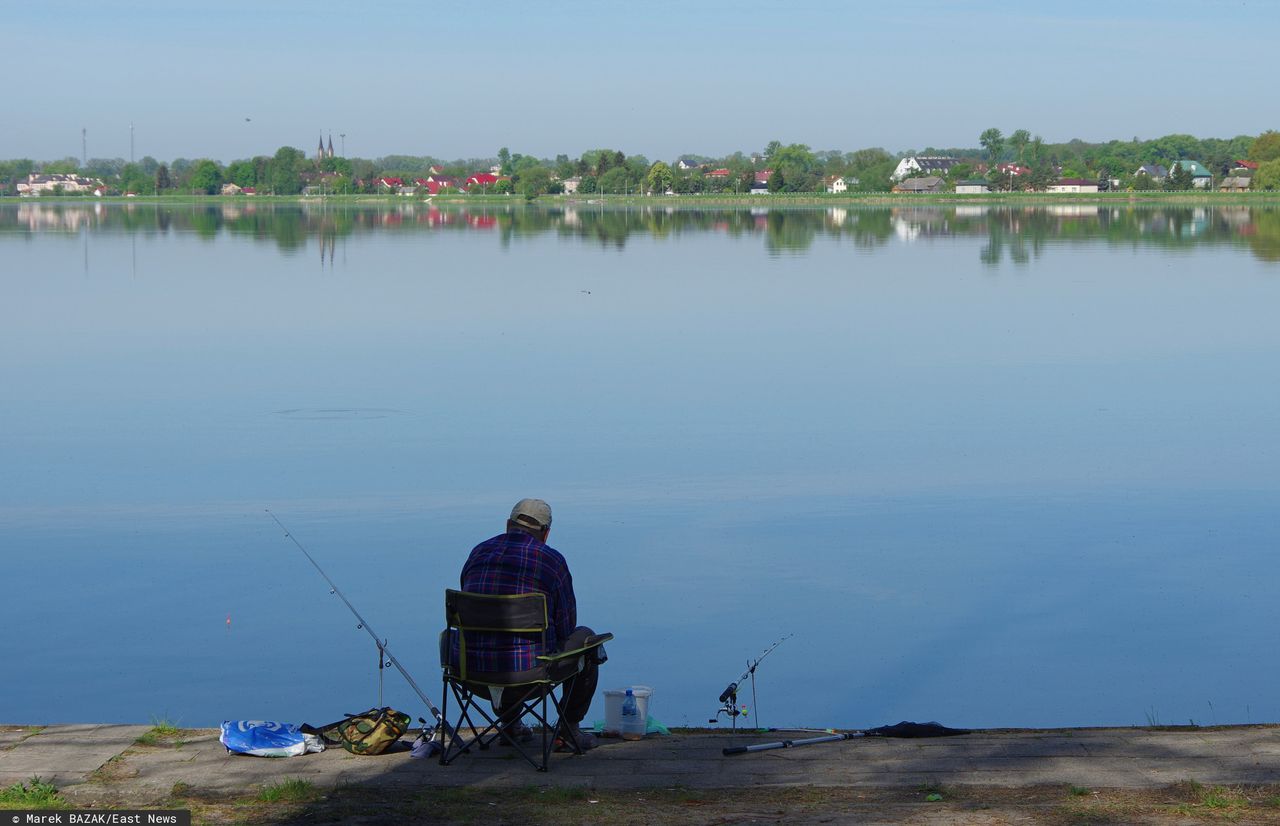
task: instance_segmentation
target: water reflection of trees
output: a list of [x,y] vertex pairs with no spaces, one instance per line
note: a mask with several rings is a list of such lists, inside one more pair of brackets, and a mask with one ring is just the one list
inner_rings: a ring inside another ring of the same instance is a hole
[[1079,242],[1186,248],[1201,244],[1228,243],[1248,246],[1261,260],[1280,261],[1280,210],[1268,207],[1151,206],[1072,203],[1019,207],[991,207],[975,205],[909,207],[739,208],[612,207],[584,202],[549,207],[490,205],[439,206],[420,203],[366,206],[325,202],[303,204],[242,201],[231,204],[74,204],[29,201],[0,205],[0,229],[9,232],[119,232],[143,234],[191,233],[204,240],[226,235],[274,243],[280,250],[297,251],[314,238],[330,249],[335,239],[373,232],[487,232],[505,246],[525,237],[551,233],[622,249],[634,235],[664,241],[687,233],[722,234],[732,238],[759,237],[770,254],[804,252],[821,236],[841,238],[860,248],[874,248],[896,240],[903,243],[925,243],[937,238],[970,236],[981,240],[979,259],[992,267],[1007,259],[1018,266],[1040,257],[1054,244]]

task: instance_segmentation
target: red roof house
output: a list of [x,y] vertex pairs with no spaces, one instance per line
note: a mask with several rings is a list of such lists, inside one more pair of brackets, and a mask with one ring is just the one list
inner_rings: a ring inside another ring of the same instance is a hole
[[486,172],[474,173],[467,179],[463,187],[468,189],[473,186],[479,185],[482,186],[491,186],[499,180],[499,176]]
[[441,190],[447,187],[458,189],[459,185],[455,177],[436,174],[432,174],[425,179],[420,179],[419,184],[426,187],[430,195],[435,195],[439,194]]

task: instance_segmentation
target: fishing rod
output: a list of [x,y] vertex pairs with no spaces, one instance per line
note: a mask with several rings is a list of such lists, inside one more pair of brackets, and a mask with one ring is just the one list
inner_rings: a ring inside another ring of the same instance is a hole
[[770,750],[798,747],[821,743],[855,739],[867,736],[862,732],[851,732],[849,733],[833,733],[829,735],[809,738],[777,741],[769,743],[723,748],[722,755],[726,756]]
[[[750,677],[752,693],[752,706],[756,708],[756,697],[755,674],[758,665],[776,648],[794,634],[787,634],[778,640],[769,647],[753,661],[748,661],[746,670],[738,679],[730,684],[719,697],[718,701],[723,704],[714,717],[708,720],[713,724],[718,723],[720,714],[726,714],[732,722],[732,728],[736,730],[736,718],[746,713],[746,709],[737,707],[737,695],[740,684]],[[758,726],[758,709],[754,718]]]
[[[365,630],[373,639],[378,649],[379,685],[379,707],[382,703],[382,672],[385,664],[393,665],[427,706],[437,722],[437,726],[447,735],[453,736],[454,732],[441,712],[387,647],[387,640],[379,637],[333,581],[324,571],[310,554],[283,524],[269,508],[264,510],[284,532],[285,536],[303,553],[311,564],[330,585],[330,593],[338,596],[359,622],[356,628]],[[421,716],[418,720],[425,725],[426,721]]]
[[722,749],[722,754],[726,756],[772,750],[798,747],[822,743],[841,741],[863,738],[888,737],[901,738],[923,738],[946,737],[969,734],[971,730],[948,727],[934,721],[923,723],[903,721],[898,724],[851,732],[838,732],[833,729],[827,729],[825,736],[800,739],[793,739],[745,746],[727,747]]

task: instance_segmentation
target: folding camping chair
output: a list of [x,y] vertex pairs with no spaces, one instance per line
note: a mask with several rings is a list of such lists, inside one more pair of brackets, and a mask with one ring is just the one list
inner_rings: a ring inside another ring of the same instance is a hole
[[[493,673],[470,671],[467,665],[468,633],[508,634],[525,638],[540,637],[545,644],[549,627],[545,594],[539,592],[514,595],[484,595],[448,589],[445,596],[446,626],[439,640],[444,683],[441,718],[447,720],[450,693],[459,706],[453,736],[446,736],[439,763],[447,765],[474,745],[483,750],[503,735],[501,724],[513,725],[526,715],[534,717],[541,727],[540,759],[536,759],[513,737],[508,741],[539,771],[547,771],[549,758],[558,737],[580,754],[577,738],[567,731],[563,715],[563,704],[586,661],[612,634],[593,635],[582,648],[537,657],[537,668],[519,673]],[[501,716],[490,714],[483,701],[491,701],[496,708],[505,688],[527,691],[515,710],[508,709]],[[548,700],[557,714],[555,726],[548,722]]]

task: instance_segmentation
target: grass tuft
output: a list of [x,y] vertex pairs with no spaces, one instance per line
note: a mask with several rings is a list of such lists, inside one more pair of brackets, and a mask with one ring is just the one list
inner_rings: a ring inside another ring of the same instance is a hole
[[135,742],[140,745],[153,746],[167,745],[180,746],[186,741],[181,740],[182,729],[173,721],[165,717],[158,717],[152,716],[152,728],[137,738]]
[[1212,809],[1226,809],[1247,808],[1249,804],[1247,798],[1236,791],[1219,786],[1215,786],[1204,793],[1201,798],[1201,806]]
[[1091,790],[1086,787],[1071,785],[1069,788],[1069,792],[1072,796],[1081,797],[1087,796],[1091,794]]
[[1237,811],[1249,808],[1250,804],[1249,800],[1242,792],[1220,786],[1206,787],[1195,781],[1185,781],[1173,787],[1186,797],[1188,802],[1175,806],[1172,810],[1181,814],[1191,816],[1203,816],[1210,812],[1233,818]]
[[38,777],[33,777],[27,784],[17,783],[0,790],[0,806],[37,809],[65,808],[69,805],[59,793],[56,787]]
[[277,783],[264,787],[257,796],[257,801],[270,803],[279,802],[299,802],[313,799],[317,794],[317,790],[311,781],[299,778],[290,778]]

